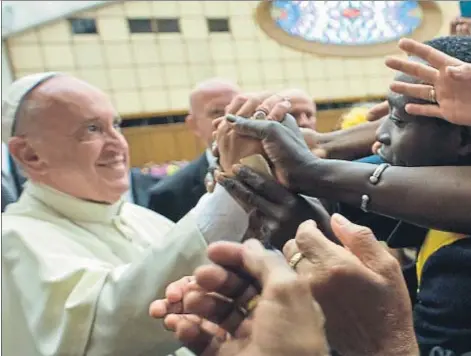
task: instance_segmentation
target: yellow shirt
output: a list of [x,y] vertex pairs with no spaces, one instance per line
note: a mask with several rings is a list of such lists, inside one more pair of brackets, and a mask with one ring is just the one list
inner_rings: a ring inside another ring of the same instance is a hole
[[[144,208],[122,201],[109,206],[77,199],[44,186],[29,183],[19,201],[11,205],[2,216],[2,320],[3,338],[2,353],[7,356],[50,355],[166,355],[180,348],[172,333],[165,331],[161,322],[148,317],[149,302],[163,297],[166,285],[193,272],[196,267],[206,262],[207,239],[197,221],[199,215],[206,216],[203,208],[189,214],[176,225],[167,219]],[[207,222],[216,220],[207,217],[206,227],[219,231],[219,238],[212,230],[212,240],[230,235],[229,231]],[[211,197],[207,197],[204,206],[211,205]],[[235,240],[242,238],[232,231]]]

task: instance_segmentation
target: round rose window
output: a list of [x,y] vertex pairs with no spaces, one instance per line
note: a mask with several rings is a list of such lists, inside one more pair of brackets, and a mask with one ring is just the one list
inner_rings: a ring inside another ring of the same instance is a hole
[[365,45],[383,43],[393,41],[410,34],[419,27],[422,19],[422,10],[417,1],[289,1],[277,0],[272,3],[271,12],[272,16],[278,26],[290,35],[297,36],[305,40],[326,44],[347,45]]

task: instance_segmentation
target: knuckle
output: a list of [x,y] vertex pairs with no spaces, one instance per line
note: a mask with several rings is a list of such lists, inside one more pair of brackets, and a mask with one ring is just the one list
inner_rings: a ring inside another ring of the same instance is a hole
[[307,280],[305,279],[298,278],[296,274],[292,273],[289,277],[286,276],[282,279],[276,279],[270,287],[270,291],[274,298],[279,299],[290,299],[293,295],[297,296],[301,293],[310,290],[309,285]]
[[377,273],[378,273],[384,277],[392,276],[398,274],[402,274],[400,264],[398,260],[391,254],[387,251],[385,251],[384,256],[381,257],[379,262],[378,263]]

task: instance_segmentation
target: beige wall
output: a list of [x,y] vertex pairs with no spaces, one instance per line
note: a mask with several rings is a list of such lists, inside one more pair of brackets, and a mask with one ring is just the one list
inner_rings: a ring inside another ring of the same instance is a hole
[[[212,76],[220,76],[235,80],[247,91],[291,86],[304,88],[319,100],[339,99],[353,97],[384,95],[392,73],[383,67],[383,57],[361,58],[346,58],[320,57],[296,51],[278,44],[263,33],[254,21],[253,16],[257,1],[130,1],[108,5],[79,15],[97,18],[99,35],[72,35],[67,20],[61,20],[15,36],[8,40],[13,70],[17,78],[38,71],[56,70],[74,74],[100,87],[111,95],[119,111],[124,115],[186,110],[189,90],[199,81]],[[129,34],[126,17],[180,17],[182,34]],[[230,18],[231,33],[207,33],[205,16]],[[444,17],[443,26],[440,35],[448,34],[448,23],[459,11],[456,2],[440,1]]]

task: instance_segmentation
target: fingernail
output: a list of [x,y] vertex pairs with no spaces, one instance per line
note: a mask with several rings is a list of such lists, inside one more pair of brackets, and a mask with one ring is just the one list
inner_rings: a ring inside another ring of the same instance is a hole
[[255,250],[260,248],[260,242],[254,239],[250,239],[246,241],[245,240],[244,244],[247,249],[251,250]]
[[229,114],[225,116],[226,120],[233,123],[237,121],[237,117],[231,114]]
[[342,226],[346,226],[350,224],[351,222],[343,216],[339,214],[334,214],[332,217],[332,218],[338,225]]

